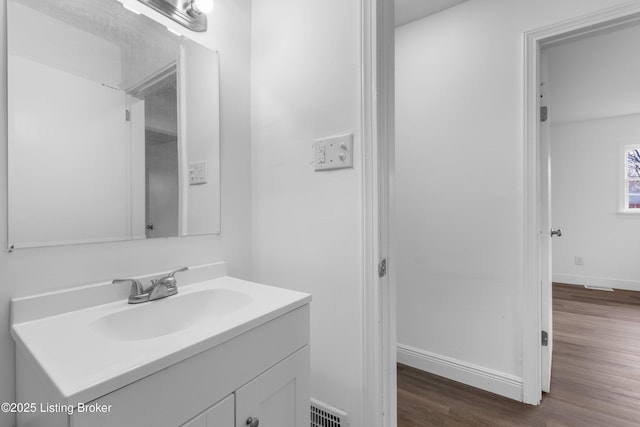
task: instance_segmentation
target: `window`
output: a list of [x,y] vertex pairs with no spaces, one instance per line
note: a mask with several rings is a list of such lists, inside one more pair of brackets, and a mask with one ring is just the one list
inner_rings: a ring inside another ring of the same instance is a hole
[[629,145],[625,147],[624,156],[625,160],[624,203],[624,211],[636,211],[640,212],[640,145]]

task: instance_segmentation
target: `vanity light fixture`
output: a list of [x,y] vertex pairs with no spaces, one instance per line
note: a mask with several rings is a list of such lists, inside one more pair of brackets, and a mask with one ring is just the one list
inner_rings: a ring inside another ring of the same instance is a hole
[[182,35],[177,31],[176,31],[171,28],[167,26],[166,29],[171,33],[179,37]]
[[207,19],[206,14],[213,10],[213,0],[137,0],[140,2],[152,8],[192,31],[203,32],[207,30]]
[[122,6],[127,10],[137,15],[140,15],[141,13],[141,12],[137,10],[132,8],[132,7],[125,5],[127,4],[122,3]]

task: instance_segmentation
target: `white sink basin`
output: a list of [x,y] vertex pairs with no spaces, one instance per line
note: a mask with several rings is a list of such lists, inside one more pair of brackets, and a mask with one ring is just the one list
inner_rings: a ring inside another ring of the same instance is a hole
[[248,305],[252,300],[251,296],[238,291],[227,289],[207,289],[183,295],[178,295],[131,306],[124,310],[109,314],[99,318],[90,323],[91,329],[111,339],[126,341],[150,339],[174,333],[194,326],[199,322],[213,322]]
[[127,304],[126,298],[100,304],[103,297],[115,288],[110,282],[13,300],[11,333],[22,355],[20,360],[32,360],[42,378],[46,379],[58,397],[56,401],[72,404],[88,402],[232,339],[309,302],[310,295],[289,290],[262,285],[225,276],[221,276],[180,286],[178,295],[139,304]]

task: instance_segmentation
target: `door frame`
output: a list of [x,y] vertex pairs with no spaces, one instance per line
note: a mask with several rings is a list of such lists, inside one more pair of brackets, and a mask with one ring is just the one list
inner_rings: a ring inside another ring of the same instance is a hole
[[[361,127],[363,146],[363,165],[362,172],[363,194],[362,202],[363,218],[363,267],[362,311],[363,315],[362,424],[373,427],[393,427],[397,426],[396,381],[396,315],[393,239],[393,196],[395,118],[394,89],[394,0],[361,0]],[[386,259],[386,274],[379,275],[379,262]]]
[[549,43],[568,39],[602,29],[627,23],[640,18],[640,4],[635,0],[617,6],[605,9],[580,17],[524,33],[523,42],[524,46],[524,100],[524,160],[524,258],[523,262],[524,272],[523,374],[523,402],[535,405],[540,404],[542,395],[541,382],[542,375],[541,364],[541,317],[543,309],[541,295],[541,235],[549,230],[541,230],[541,197],[544,196],[540,181],[540,172],[539,91],[541,75],[540,64],[540,49]]

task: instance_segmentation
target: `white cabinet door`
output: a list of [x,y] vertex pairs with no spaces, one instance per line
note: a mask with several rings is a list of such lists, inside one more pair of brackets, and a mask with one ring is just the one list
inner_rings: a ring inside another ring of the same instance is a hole
[[[306,427],[310,425],[310,410],[309,369],[310,359],[309,346],[306,346],[236,391],[236,427],[247,427],[247,425],[265,427]],[[253,425],[247,422],[250,418],[254,420]],[[254,421],[257,417],[259,422]]]
[[206,420],[206,427],[234,427],[235,414],[234,395],[229,396],[205,412]]
[[234,395],[230,395],[207,410],[195,418],[184,424],[180,427],[234,427]]

